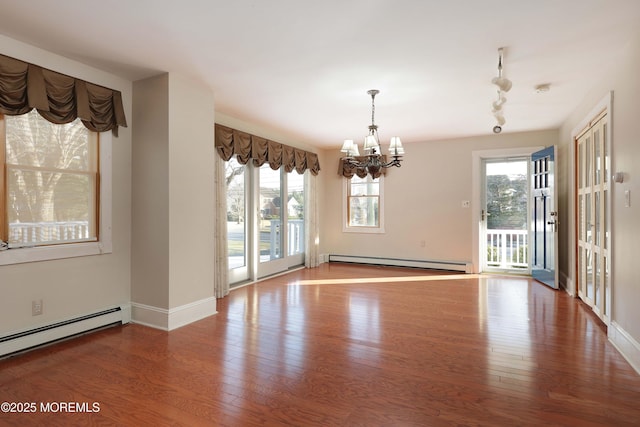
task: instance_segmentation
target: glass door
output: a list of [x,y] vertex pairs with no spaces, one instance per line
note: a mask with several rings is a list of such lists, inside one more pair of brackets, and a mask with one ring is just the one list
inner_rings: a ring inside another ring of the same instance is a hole
[[300,265],[304,263],[305,241],[305,219],[304,215],[305,209],[305,174],[298,174],[296,171],[286,174],[287,194],[288,192],[287,203],[287,254],[289,258],[288,264],[290,267],[294,265]]
[[305,174],[285,173],[283,169],[273,170],[267,163],[258,168],[249,163],[245,165],[240,164],[235,156],[226,162],[227,208],[227,238],[229,273],[229,279],[231,286],[284,271],[292,267],[304,264],[305,221],[304,214],[306,196],[305,191]]
[[246,218],[250,201],[248,197],[250,190],[249,167],[238,163],[235,156],[225,163],[225,173],[227,188],[227,233],[229,276],[229,280],[231,284],[249,280],[249,262],[250,246],[249,242],[251,218]]
[[284,220],[287,210],[287,203],[284,197],[283,174],[282,168],[278,170],[272,170],[267,162],[259,168],[257,178],[259,190],[256,195],[258,199],[257,205],[259,209],[257,213],[256,242],[258,246],[258,259],[257,278],[264,277],[288,269],[284,257],[284,245],[286,232]]
[[610,308],[610,295],[609,258],[610,250],[608,212],[610,192],[610,181],[608,177],[610,172],[607,138],[607,118],[606,114],[599,118],[576,140],[577,148],[577,204],[578,224],[577,229],[578,295],[604,322],[608,323]]

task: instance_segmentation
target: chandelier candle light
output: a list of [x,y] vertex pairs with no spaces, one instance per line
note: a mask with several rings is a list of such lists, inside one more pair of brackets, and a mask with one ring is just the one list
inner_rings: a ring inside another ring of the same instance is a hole
[[361,156],[357,145],[354,141],[349,139],[344,141],[341,151],[347,155],[342,159],[350,165],[359,169],[364,169],[373,176],[377,175],[382,168],[388,168],[393,166],[400,167],[404,150],[400,138],[395,136],[390,139],[389,153],[392,157],[392,161],[386,162],[381,152],[377,128],[374,121],[375,113],[375,97],[380,91],[373,89],[366,92],[371,96],[372,102],[372,107],[371,124],[368,128],[370,133],[365,137],[363,146],[364,156]]

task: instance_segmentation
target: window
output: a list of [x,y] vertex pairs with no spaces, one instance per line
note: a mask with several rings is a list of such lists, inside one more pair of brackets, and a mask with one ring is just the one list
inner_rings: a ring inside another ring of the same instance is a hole
[[[64,125],[53,124],[41,117],[35,109],[26,114],[17,116],[0,116],[0,175],[5,179],[0,181],[0,239],[8,245],[8,250],[0,251],[0,265],[22,262],[110,252],[110,190],[100,191],[107,186],[101,183],[99,159],[103,156],[110,159],[111,137],[106,138],[105,148],[99,141],[99,134],[88,130],[79,119]],[[109,164],[105,169],[109,179],[111,169]],[[102,208],[102,204],[109,204],[108,208]],[[101,234],[102,230],[106,232],[105,239]]]
[[364,179],[355,175],[349,179],[345,179],[345,211],[344,231],[368,233],[384,233],[383,210],[383,177],[373,178],[368,174]]

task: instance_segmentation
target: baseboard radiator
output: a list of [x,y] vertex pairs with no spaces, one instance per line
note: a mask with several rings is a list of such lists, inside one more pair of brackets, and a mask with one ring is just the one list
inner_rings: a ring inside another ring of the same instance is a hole
[[342,255],[329,254],[329,262],[339,262],[388,266],[406,267],[452,271],[459,271],[467,273],[472,273],[472,265],[470,262],[448,261],[418,260],[402,259],[364,256]]
[[128,323],[130,320],[130,307],[116,307],[110,309],[74,318],[44,326],[8,335],[0,338],[0,358],[3,358],[44,345],[106,327],[119,324]]

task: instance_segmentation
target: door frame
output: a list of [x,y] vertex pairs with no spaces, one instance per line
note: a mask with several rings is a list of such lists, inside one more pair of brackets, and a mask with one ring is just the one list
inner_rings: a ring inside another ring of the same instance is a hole
[[[570,164],[567,169],[571,171],[568,175],[568,205],[566,221],[571,221],[568,231],[569,235],[567,239],[568,246],[566,250],[568,257],[568,276],[564,281],[568,293],[574,297],[578,296],[576,279],[578,268],[578,248],[577,229],[579,225],[577,207],[577,193],[576,188],[578,168],[576,161],[576,139],[589,125],[592,120],[603,111],[607,110],[607,149],[610,159],[610,174],[615,170],[613,151],[613,91],[609,91],[571,131],[571,141],[569,145],[569,160]],[[613,254],[614,246],[613,223],[613,188],[610,188],[610,196],[606,208],[609,215],[608,222],[610,239],[609,240],[609,266],[610,272],[609,279],[610,292],[612,301],[614,292],[614,258]],[[609,177],[609,182],[612,187],[611,177]],[[611,319],[611,313],[608,313],[608,318]]]
[[536,146],[532,147],[503,148],[487,150],[478,150],[472,152],[472,189],[471,212],[472,240],[472,273],[480,273],[482,264],[480,257],[480,235],[482,227],[481,219],[482,201],[482,188],[484,180],[482,162],[489,159],[495,159],[515,157],[530,157],[531,154],[544,148],[544,146]]

